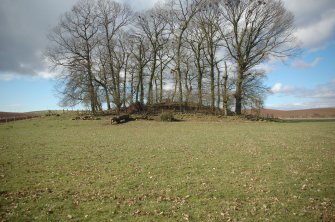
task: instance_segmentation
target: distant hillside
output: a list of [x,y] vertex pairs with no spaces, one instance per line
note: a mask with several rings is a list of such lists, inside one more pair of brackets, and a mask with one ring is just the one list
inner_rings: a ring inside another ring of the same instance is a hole
[[[314,109],[294,110],[288,110],[288,111],[269,109],[262,109],[261,112],[261,116],[268,117],[266,116],[271,116],[279,118],[335,118],[335,108],[316,108],[318,109]],[[247,112],[248,113],[252,112],[250,110],[249,109]],[[254,113],[256,112],[252,111]]]
[[0,122],[5,122],[19,120],[28,119],[36,117],[38,115],[31,113],[22,113],[6,112],[0,112]]
[[10,117],[21,117],[26,116],[29,114],[27,113],[21,113],[7,112],[0,112],[0,116],[1,118]]

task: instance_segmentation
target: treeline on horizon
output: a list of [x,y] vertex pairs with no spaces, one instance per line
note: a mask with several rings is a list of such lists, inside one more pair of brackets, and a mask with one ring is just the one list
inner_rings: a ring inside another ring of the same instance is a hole
[[285,9],[283,2],[279,0],[166,0],[145,11],[136,12],[127,5],[110,0],[80,0],[73,6],[72,10],[61,16],[58,24],[48,35],[50,42],[46,55],[48,62],[62,73],[58,78],[57,90],[61,96],[60,106],[69,107],[84,103],[94,112],[102,110],[102,104],[107,104],[107,109],[114,108],[118,110],[136,102],[149,105],[166,102],[176,102],[183,106],[193,104],[210,106],[212,111],[222,110],[226,116],[228,111],[234,107],[235,113],[240,114],[243,107],[262,107],[265,96],[269,90],[264,84],[265,72],[256,67],[269,59],[286,57],[294,55],[298,49],[293,33],[294,28],[293,24],[294,18],[291,12]]

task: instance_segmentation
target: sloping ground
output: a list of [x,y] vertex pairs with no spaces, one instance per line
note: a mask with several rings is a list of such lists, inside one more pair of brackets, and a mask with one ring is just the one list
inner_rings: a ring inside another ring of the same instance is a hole
[[[292,110],[286,111],[270,109],[262,109],[261,112],[261,116],[268,117],[287,118],[335,118],[335,108],[320,108],[318,109],[314,109],[296,110]],[[247,112],[250,113],[250,111]],[[255,113],[254,110],[253,113]]]

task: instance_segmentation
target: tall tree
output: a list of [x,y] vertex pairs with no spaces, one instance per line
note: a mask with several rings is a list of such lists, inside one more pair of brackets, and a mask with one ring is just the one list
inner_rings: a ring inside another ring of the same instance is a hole
[[[100,32],[100,44],[106,48],[106,53],[108,65],[108,69],[107,70],[112,80],[112,84],[111,84],[113,100],[119,111],[122,105],[121,92],[121,87],[120,74],[124,60],[123,56],[120,60],[119,54],[120,46],[122,51],[122,40],[118,39],[123,35],[118,35],[124,28],[132,22],[133,17],[133,13],[129,6],[124,4],[119,3],[111,0],[99,0],[97,3],[97,15]],[[125,55],[122,52],[121,55]]]
[[205,51],[205,36],[203,32],[199,26],[199,20],[194,20],[196,21],[193,21],[189,28],[187,32],[187,38],[186,40],[189,46],[188,46],[193,53],[194,61],[196,69],[197,75],[197,83],[198,103],[198,107],[201,108],[202,107],[203,95],[203,88],[202,90],[203,82],[203,76],[205,72],[206,64],[204,60],[205,56],[204,49]]
[[[206,44],[205,50],[205,54],[209,67],[210,80],[211,88],[210,86],[211,92],[211,108],[213,112],[215,109],[215,69],[218,71],[218,75],[220,74],[218,69],[216,67],[218,64],[217,52],[219,48],[221,39],[220,33],[219,14],[219,6],[217,1],[212,0],[207,2],[207,4],[203,6],[203,10],[199,14],[200,16],[199,25],[204,35],[205,44]],[[218,77],[218,82],[219,83],[219,78]],[[217,86],[219,87],[218,83]],[[219,94],[218,97],[219,99]],[[219,104],[218,107],[219,109]]]
[[293,17],[292,13],[286,10],[281,0],[260,0],[256,1],[252,0],[223,0],[221,3],[221,11],[225,29],[221,29],[223,38],[225,43],[224,46],[234,62],[236,63],[237,71],[237,75],[235,91],[235,98],[236,102],[235,109],[236,114],[241,114],[243,98],[243,90],[244,82],[248,75],[248,70],[265,61],[271,57],[277,57],[290,56],[296,52],[295,40],[293,34],[294,27],[293,24]]
[[168,37],[167,40],[167,42],[161,50],[160,49],[158,53],[159,69],[159,76],[158,76],[160,84],[159,97],[159,102],[162,102],[163,100],[163,95],[164,75],[168,69],[171,62],[174,58],[173,50],[172,49],[171,42]]
[[136,68],[138,83],[137,81],[136,92],[136,102],[141,102],[139,103],[144,104],[144,97],[145,91],[144,93],[145,75],[145,70],[147,65],[150,61],[151,56],[150,53],[148,42],[145,36],[136,33],[131,36],[132,41],[131,39],[132,49],[131,47],[132,56],[134,59]]
[[[52,44],[47,53],[47,57],[52,64],[56,67],[63,67],[68,74],[68,80],[82,80],[76,83],[82,83],[83,92],[87,92],[89,98],[91,110],[94,114],[99,106],[97,96],[97,90],[94,85],[93,60],[93,53],[99,42],[97,37],[98,29],[95,12],[95,6],[91,1],[85,0],[81,0],[73,7],[71,11],[66,13],[62,16],[58,25],[51,32],[48,37]],[[71,78],[75,74],[83,75],[78,78]],[[70,94],[65,93],[65,97]]]
[[158,58],[158,53],[167,42],[168,38],[168,34],[166,29],[167,25],[166,20],[165,22],[166,13],[163,8],[162,8],[157,5],[156,7],[152,9],[140,14],[137,19],[137,25],[139,28],[141,33],[147,38],[150,45],[151,56],[150,75],[148,83],[148,99],[147,103],[152,105],[153,101],[153,82],[156,72],[158,66],[157,62]]
[[107,65],[108,63],[107,58],[106,54],[107,55],[105,48],[100,46],[99,48],[98,46],[97,54],[96,56],[98,61],[97,62],[98,65],[96,69],[95,81],[103,88],[107,105],[107,109],[110,110],[111,108],[110,89],[110,81],[111,83],[110,75],[108,75],[108,69]]
[[169,25],[171,32],[174,37],[175,44],[176,50],[175,63],[176,67],[175,68],[176,76],[178,80],[179,88],[179,97],[180,109],[182,106],[183,101],[182,78],[182,72],[181,68],[182,58],[182,47],[185,43],[184,38],[185,32],[189,26],[190,22],[194,17],[201,9],[205,1],[203,0],[192,0],[194,1],[186,0],[171,0],[169,3],[171,9],[169,15]]
[[[205,102],[214,111],[215,107],[220,108],[222,103],[226,115],[233,94],[235,98],[235,112],[240,115],[243,104],[260,103],[267,90],[261,85],[264,75],[256,74],[255,66],[264,62],[271,57],[280,57],[293,55],[297,50],[293,33],[293,15],[285,9],[281,0],[166,0],[164,4],[157,5],[153,8],[135,15],[127,5],[108,0],[99,0],[95,1],[81,0],[71,10],[62,17],[58,25],[49,36],[52,44],[48,52],[48,57],[55,67],[63,67],[63,104],[88,103],[93,112],[101,109],[101,101],[106,103],[109,110],[113,105],[119,110],[135,97],[138,102],[151,104],[163,101],[163,83],[174,84],[167,94],[173,101],[178,101],[182,110],[183,104],[197,100],[199,108]],[[222,65],[222,60],[230,60],[231,64],[229,78],[227,65]]]

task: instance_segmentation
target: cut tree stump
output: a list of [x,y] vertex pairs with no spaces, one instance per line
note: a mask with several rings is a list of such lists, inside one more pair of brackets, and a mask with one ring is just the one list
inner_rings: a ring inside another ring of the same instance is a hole
[[111,118],[111,124],[116,124],[125,123],[129,121],[130,119],[129,115],[121,115],[119,116],[118,116]]

